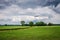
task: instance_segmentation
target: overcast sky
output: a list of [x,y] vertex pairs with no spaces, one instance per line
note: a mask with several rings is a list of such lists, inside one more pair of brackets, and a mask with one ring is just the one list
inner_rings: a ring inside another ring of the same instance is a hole
[[47,23],[52,22],[53,23],[60,24],[60,0],[0,0],[0,24],[19,24],[20,22],[20,21],[24,20],[22,21],[26,21],[27,24],[29,21],[37,22],[35,21],[43,21]]

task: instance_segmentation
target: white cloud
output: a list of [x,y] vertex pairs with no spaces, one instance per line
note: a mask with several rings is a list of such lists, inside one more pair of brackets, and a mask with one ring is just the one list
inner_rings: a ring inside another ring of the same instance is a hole
[[21,20],[27,21],[25,20],[31,21],[35,19],[33,16],[13,16],[13,20],[18,21],[23,21]]
[[[28,21],[41,20],[41,21],[44,20],[45,21],[46,20],[48,22],[52,22],[56,23],[57,22],[58,23],[57,19],[58,20],[60,20],[60,18],[57,17],[60,17],[60,16],[56,14],[57,13],[48,7],[40,7],[32,8],[28,8],[24,9],[16,5],[13,5],[4,10],[0,10],[0,18],[4,19],[8,19],[6,20],[11,19],[10,23],[11,22],[18,22],[22,20]],[[51,19],[48,17],[52,16],[54,17],[51,17]],[[37,16],[38,15],[38,17],[34,17]],[[21,16],[21,14],[22,14],[22,15]],[[45,16],[44,17],[44,15],[45,15]],[[56,21],[53,21],[54,20]]]

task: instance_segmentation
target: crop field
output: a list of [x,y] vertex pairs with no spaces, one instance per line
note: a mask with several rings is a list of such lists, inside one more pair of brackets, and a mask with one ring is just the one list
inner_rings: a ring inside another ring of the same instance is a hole
[[0,40],[60,40],[60,26],[31,26],[33,27],[27,26],[0,26]]

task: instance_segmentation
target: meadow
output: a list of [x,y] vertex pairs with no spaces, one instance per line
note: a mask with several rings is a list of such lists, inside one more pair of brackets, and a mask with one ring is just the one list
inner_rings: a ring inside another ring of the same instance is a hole
[[[0,26],[0,36],[0,40],[60,40],[60,26],[32,26],[34,27],[26,26]],[[2,31],[1,29],[14,29],[14,30],[4,30]],[[14,27],[15,28],[23,28],[15,30]],[[24,28],[25,28],[27,29],[23,29]]]

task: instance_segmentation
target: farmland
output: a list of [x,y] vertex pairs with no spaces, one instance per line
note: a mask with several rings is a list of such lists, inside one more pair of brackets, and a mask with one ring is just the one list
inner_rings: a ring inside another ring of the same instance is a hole
[[[33,27],[30,27],[30,26],[0,26],[0,40],[60,40],[60,26],[33,26]],[[21,28],[21,29],[17,29],[17,30],[15,30],[16,28]],[[10,29],[10,30],[6,30],[6,29]],[[25,28],[24,30],[23,28]],[[13,29],[12,31],[11,29]],[[1,30],[1,29],[3,29]],[[5,30],[4,29],[5,29]],[[3,31],[2,31],[3,30]]]

